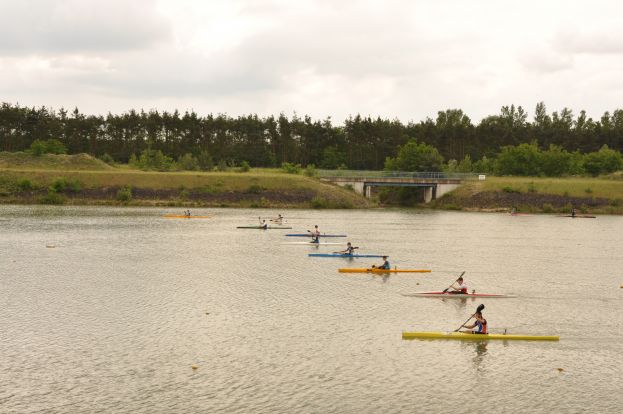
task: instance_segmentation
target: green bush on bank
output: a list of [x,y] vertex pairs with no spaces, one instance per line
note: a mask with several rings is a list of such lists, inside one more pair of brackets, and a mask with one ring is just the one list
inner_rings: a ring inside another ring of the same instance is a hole
[[29,150],[30,153],[36,156],[40,156],[44,154],[65,154],[67,151],[66,147],[57,139],[53,139],[43,140],[37,139],[31,143]]

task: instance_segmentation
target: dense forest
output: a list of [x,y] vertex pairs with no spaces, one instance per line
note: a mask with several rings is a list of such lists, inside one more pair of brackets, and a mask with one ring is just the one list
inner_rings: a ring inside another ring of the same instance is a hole
[[94,116],[64,109],[56,110],[47,107],[31,108],[3,102],[0,111],[0,151],[24,151],[36,140],[58,139],[70,153],[86,153],[99,157],[106,156],[117,162],[128,162],[133,155],[138,156],[147,149],[158,151],[176,160],[187,154],[198,156],[208,154],[213,161],[237,165],[245,161],[253,167],[280,166],[284,163],[307,165],[312,164],[318,167],[378,170],[386,167],[386,158],[397,156],[400,148],[413,141],[436,148],[444,161],[470,159],[474,161],[498,156],[505,147],[529,143],[544,151],[553,146],[564,151],[580,153],[596,152],[606,145],[617,152],[623,150],[623,110],[618,109],[611,113],[607,112],[598,120],[590,119],[583,110],[576,116],[567,108],[548,114],[544,103],[537,103],[532,121],[523,107],[503,106],[499,114],[486,117],[476,124],[460,109],[439,111],[436,118],[404,124],[398,120],[356,116],[347,118],[342,125],[333,125],[331,118],[316,121],[308,116],[270,116],[262,119],[256,115],[232,117],[224,114],[200,116],[194,112],[131,111],[118,115]]

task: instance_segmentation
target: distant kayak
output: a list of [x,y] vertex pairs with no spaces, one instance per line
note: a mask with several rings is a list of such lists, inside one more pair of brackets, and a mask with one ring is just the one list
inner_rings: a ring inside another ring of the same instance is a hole
[[310,257],[324,257],[347,258],[375,258],[390,257],[388,256],[381,255],[363,254],[337,254],[333,253],[333,254],[311,253],[307,255]]
[[211,216],[204,216],[192,215],[190,216],[182,215],[166,214],[168,215],[164,215],[161,217],[172,219],[176,219],[180,218],[187,219],[204,219],[211,218]]
[[558,215],[555,217],[559,217],[576,218],[596,218],[596,216],[590,215],[585,215],[583,214],[579,215],[577,214],[574,216],[570,214],[568,215]]
[[[302,233],[300,234],[287,234],[284,236],[291,237],[312,237],[312,234],[310,233]],[[324,234],[320,234],[319,238],[320,237],[347,237],[347,235],[340,235]]]
[[402,332],[402,339],[444,339],[467,340],[474,340],[478,341],[485,340],[517,340],[540,341],[559,341],[559,336],[520,335],[516,334],[475,334],[463,332]]
[[238,229],[292,229],[292,227],[280,226],[267,226],[266,228],[262,226],[256,226],[237,226]]
[[430,273],[432,270],[418,269],[391,269],[369,268],[340,268],[337,270],[341,273]]
[[285,242],[281,244],[292,245],[306,245],[310,246],[327,245],[344,245],[344,243],[340,242]]
[[449,293],[441,291],[432,291],[430,292],[416,292],[408,294],[403,294],[403,296],[424,297],[430,297],[453,298],[466,298],[470,297],[489,298],[512,298],[516,297],[515,295],[499,294],[474,293],[462,294]]

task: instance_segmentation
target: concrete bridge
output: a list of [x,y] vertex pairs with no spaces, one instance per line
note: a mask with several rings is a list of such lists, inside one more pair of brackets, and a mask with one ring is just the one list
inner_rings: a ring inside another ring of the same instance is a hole
[[372,194],[372,187],[415,187],[423,189],[423,201],[427,203],[459,187],[464,180],[485,179],[484,175],[471,174],[432,172],[408,172],[374,171],[332,170],[320,170],[319,175],[321,179],[344,187],[348,186],[354,189],[358,193],[370,198]]

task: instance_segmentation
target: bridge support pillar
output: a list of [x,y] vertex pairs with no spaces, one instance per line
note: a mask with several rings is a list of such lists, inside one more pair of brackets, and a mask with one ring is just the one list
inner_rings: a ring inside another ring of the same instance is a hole
[[372,195],[372,186],[364,186],[364,196],[369,199],[370,199]]
[[424,187],[424,201],[425,203],[429,203],[431,200],[435,199],[436,188],[432,186],[430,187]]

